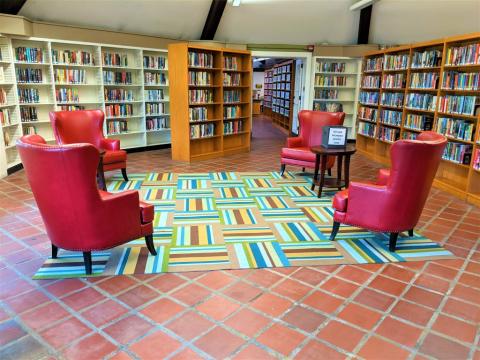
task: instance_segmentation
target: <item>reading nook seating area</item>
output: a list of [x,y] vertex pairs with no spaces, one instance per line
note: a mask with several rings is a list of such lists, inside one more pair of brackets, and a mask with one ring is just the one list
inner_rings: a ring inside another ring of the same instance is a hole
[[383,360],[417,359],[480,360],[480,1],[469,1],[329,0],[120,0],[116,1],[8,0],[0,4],[0,360],[32,359],[149,359],[344,359]]

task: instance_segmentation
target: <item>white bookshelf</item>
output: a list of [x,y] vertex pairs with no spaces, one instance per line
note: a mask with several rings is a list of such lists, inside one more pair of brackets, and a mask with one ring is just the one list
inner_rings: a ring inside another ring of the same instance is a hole
[[[356,117],[358,102],[358,96],[360,83],[361,67],[361,59],[349,57],[334,57],[318,56],[314,57],[313,76],[312,80],[313,86],[313,109],[318,110],[333,111],[340,106],[345,114],[344,126],[348,127],[348,139],[356,139]],[[341,72],[332,68],[333,64],[345,64]]]
[[[138,148],[171,143],[170,129],[167,50],[117,46],[116,45],[33,38],[0,37],[0,50],[2,54],[0,61],[0,88],[7,93],[7,104],[0,104],[0,111],[10,110],[10,122],[3,124],[0,134],[0,176],[4,176],[9,168],[21,163],[15,144],[17,139],[31,130],[45,138],[50,144],[55,142],[49,118],[49,111],[84,109],[102,109],[105,113],[104,133],[107,137],[119,139],[123,149]],[[16,60],[15,52],[17,47],[36,48],[41,49],[43,56],[42,62]],[[42,81],[33,83],[21,82],[17,80],[16,69],[39,69],[42,73]],[[104,80],[104,72],[129,73],[132,79],[131,83],[109,83]],[[30,103],[21,102],[18,90],[35,89],[39,96],[38,102]],[[166,66],[159,68],[144,67],[144,56],[162,57]],[[131,114],[112,116],[106,114],[107,107],[118,107],[127,106],[132,108]],[[125,63],[113,64],[103,61],[103,54],[122,54]],[[133,97],[119,100],[115,98],[107,98],[105,91],[121,91],[130,92]],[[160,118],[165,119],[165,126],[161,128],[147,129],[147,119]],[[84,52],[90,55],[90,61],[84,62],[69,57],[68,52]],[[127,131],[113,132],[110,123],[116,121],[127,122]],[[147,91],[163,90],[163,98],[153,100],[146,98]],[[27,122],[25,116],[22,122],[22,112],[36,112],[36,120]],[[146,114],[150,103],[162,107],[160,113]],[[162,78],[162,82],[151,83],[144,80],[150,74]],[[59,97],[62,92],[71,96]],[[5,142],[7,137],[11,140],[6,146]]]

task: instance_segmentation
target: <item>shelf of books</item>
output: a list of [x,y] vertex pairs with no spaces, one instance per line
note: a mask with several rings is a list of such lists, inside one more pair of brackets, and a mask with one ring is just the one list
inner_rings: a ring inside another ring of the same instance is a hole
[[445,135],[448,141],[434,184],[441,188],[476,204],[480,203],[480,33],[398,47],[367,54],[364,59],[361,90],[359,96],[357,150],[387,165],[390,161],[389,152],[391,144],[397,139],[415,139],[421,131],[432,130]]
[[295,76],[295,60],[290,60],[274,65],[272,71],[271,86],[272,90],[271,101],[271,114],[272,122],[285,130],[290,134],[292,130],[293,112]]
[[268,116],[271,116],[272,105],[273,85],[273,69],[269,69],[264,71],[264,90],[263,109],[263,113]]
[[54,144],[54,138],[48,115],[50,111],[93,109],[102,109],[106,114],[104,131],[107,137],[120,139],[122,148],[131,148],[170,144],[170,129],[167,50],[114,46],[101,44],[30,38],[0,37],[0,98],[1,144],[4,149],[0,149],[0,169],[8,169],[21,163],[15,145],[15,140],[24,134],[39,134],[49,142]]
[[341,111],[345,112],[344,126],[348,127],[348,139],[355,139],[356,135],[356,117],[358,102],[358,93],[361,69],[361,59],[357,58],[343,57],[314,57],[314,79],[313,77],[314,90],[313,109],[323,111],[336,112]]
[[171,132],[172,140],[172,156],[173,160],[190,161],[211,158],[250,150],[251,118],[251,81],[252,73],[250,52],[223,48],[213,48],[180,43],[170,45],[168,50],[169,64],[169,73],[172,74],[170,85]]

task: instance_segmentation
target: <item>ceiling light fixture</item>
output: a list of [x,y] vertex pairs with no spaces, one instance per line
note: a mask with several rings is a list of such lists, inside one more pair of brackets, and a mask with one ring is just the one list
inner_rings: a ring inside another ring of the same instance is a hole
[[361,10],[371,5],[376,1],[374,0],[359,0],[350,6],[349,10],[352,11]]
[[233,0],[232,5],[232,6],[236,7],[240,6],[241,2],[241,0]]

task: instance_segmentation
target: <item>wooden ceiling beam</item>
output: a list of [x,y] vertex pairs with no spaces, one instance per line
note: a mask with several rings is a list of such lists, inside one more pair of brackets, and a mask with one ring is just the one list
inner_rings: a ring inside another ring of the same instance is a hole
[[360,10],[360,17],[359,22],[358,35],[357,44],[368,44],[369,42],[369,32],[370,28],[371,16],[373,5],[370,5]]
[[224,9],[227,3],[227,0],[212,0],[208,15],[203,29],[200,40],[213,40],[220,21],[223,14]]

